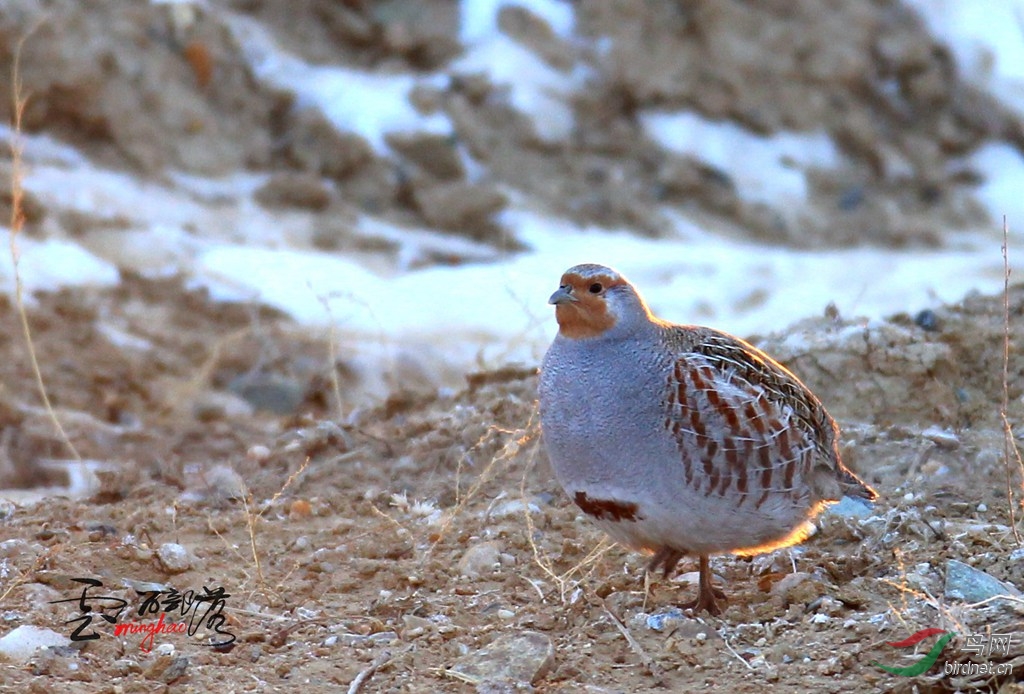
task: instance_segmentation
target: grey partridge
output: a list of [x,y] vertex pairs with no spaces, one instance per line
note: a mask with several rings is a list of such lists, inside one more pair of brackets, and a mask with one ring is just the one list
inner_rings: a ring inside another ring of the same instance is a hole
[[838,426],[817,398],[794,374],[760,350],[738,338],[707,327],[673,324],[654,317],[640,294],[619,272],[600,265],[585,264],[568,269],[550,300],[555,307],[559,331],[543,360],[539,390],[540,417],[544,443],[557,479],[572,501],[617,542],[654,555],[648,568],[670,574],[684,555],[699,557],[699,596],[686,607],[718,614],[724,594],[712,584],[709,556],[717,553],[758,554],[805,540],[813,517],[828,504],[848,495],[873,500],[878,494],[843,465],[837,448]]

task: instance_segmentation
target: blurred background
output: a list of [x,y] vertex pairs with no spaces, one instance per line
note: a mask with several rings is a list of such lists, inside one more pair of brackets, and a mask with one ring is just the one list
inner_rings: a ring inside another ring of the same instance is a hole
[[[179,292],[200,291],[215,301],[269,306],[316,336],[332,330],[351,403],[376,399],[397,387],[456,387],[467,370],[538,361],[555,328],[546,299],[564,269],[582,261],[614,265],[642,288],[656,312],[672,321],[709,324],[747,337],[766,334],[825,311],[872,320],[900,311],[912,314],[1003,286],[1001,223],[1007,214],[1013,247],[1024,204],[1016,188],[1024,173],[1024,35],[1016,2],[743,2],[354,0],[154,2],[8,0],[0,5],[0,132],[20,148],[25,227],[17,242],[22,279],[28,291],[117,286],[128,276],[169,283],[142,303],[180,303]],[[12,69],[19,44],[23,135],[13,136]],[[12,287],[10,254],[1,253],[0,270]],[[9,182],[13,163],[3,151],[0,172]],[[10,194],[3,193],[1,220],[10,219]]]

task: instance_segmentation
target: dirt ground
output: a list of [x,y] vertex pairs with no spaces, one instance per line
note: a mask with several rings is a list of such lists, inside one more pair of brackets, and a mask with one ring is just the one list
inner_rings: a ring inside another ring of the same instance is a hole
[[[0,632],[31,624],[70,635],[82,576],[103,581],[91,595],[139,604],[139,590],[225,588],[223,628],[237,640],[215,649],[206,624],[194,635],[162,634],[148,653],[139,634],[120,635],[95,618],[96,638],[0,665],[0,689],[40,692],[265,691],[499,692],[772,691],[843,692],[1024,691],[1024,606],[1006,600],[971,606],[945,594],[949,560],[958,560],[1021,588],[1024,557],[1011,525],[1002,420],[1003,297],[970,296],[941,310],[869,323],[831,314],[802,320],[781,333],[753,338],[802,376],[841,424],[843,456],[882,496],[866,516],[827,514],[804,546],[749,560],[720,556],[712,561],[730,600],[718,618],[672,613],[694,590],[691,562],[677,579],[644,583],[644,558],[607,543],[558,489],[539,445],[535,363],[467,375],[458,389],[426,395],[398,391],[373,406],[356,406],[345,394],[360,378],[328,339],[263,306],[212,302],[183,277],[151,280],[125,269],[118,287],[40,293],[28,306],[28,320],[48,397],[74,452],[42,406],[13,300],[0,299]],[[955,162],[986,138],[1020,139],[1020,123],[957,79],[949,56],[898,3],[813,3],[576,2],[581,43],[562,41],[527,11],[503,10],[502,30],[565,69],[582,61],[593,70],[592,82],[573,103],[577,127],[569,144],[545,143],[486,79],[465,78],[417,96],[423,110],[446,109],[456,124],[459,141],[484,162],[488,176],[473,182],[443,143],[426,137],[394,142],[397,164],[253,80],[223,17],[229,10],[260,20],[304,58],[409,72],[435,70],[460,53],[452,2],[211,2],[185,21],[166,5],[21,0],[0,6],[0,74],[7,74],[16,40],[44,11],[50,14],[25,47],[26,127],[73,143],[94,160],[157,179],[167,167],[209,175],[247,168],[278,173],[259,198],[264,205],[300,207],[334,219],[348,208],[500,243],[494,213],[507,203],[500,190],[515,189],[539,207],[589,223],[627,226],[647,235],[667,233],[656,207],[668,201],[733,234],[809,247],[936,245],[935,228],[955,228],[980,218],[969,196],[976,177]],[[851,158],[846,170],[815,174],[807,209],[785,212],[744,202],[723,174],[657,148],[635,124],[638,108],[688,107],[762,131],[825,128]],[[960,634],[938,662],[966,662],[965,634],[1016,634],[1008,652],[974,660],[1013,665],[1010,676],[892,676],[871,663],[905,666],[914,660],[887,644],[930,626]],[[1010,292],[1009,423],[1024,432],[1024,288]],[[84,235],[111,222],[31,205],[27,233]],[[353,239],[327,222],[316,246],[344,251]],[[506,681],[479,673],[512,652],[519,667]],[[1020,498],[1020,470],[1011,466],[1010,484]]]

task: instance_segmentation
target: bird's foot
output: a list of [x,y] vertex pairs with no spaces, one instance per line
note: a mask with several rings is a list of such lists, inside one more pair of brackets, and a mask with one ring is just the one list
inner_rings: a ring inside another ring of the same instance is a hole
[[702,611],[706,611],[713,616],[718,616],[722,613],[723,609],[719,603],[727,601],[726,595],[721,589],[712,586],[708,590],[700,589],[697,598],[693,600],[679,605],[679,608],[684,610],[688,609],[693,610],[695,614]]
[[698,596],[695,600],[681,605],[681,609],[692,609],[695,614],[705,610],[714,617],[722,614],[722,607],[718,604],[727,600],[724,592],[712,584],[712,576],[710,568],[709,559],[706,555],[701,555],[699,566],[699,583]]

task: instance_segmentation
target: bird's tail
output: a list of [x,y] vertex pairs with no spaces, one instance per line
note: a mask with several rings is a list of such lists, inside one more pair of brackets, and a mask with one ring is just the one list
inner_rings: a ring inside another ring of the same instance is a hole
[[878,493],[871,487],[864,482],[852,472],[844,466],[840,465],[838,472],[840,486],[844,495],[864,499],[868,501],[875,501],[878,497]]

